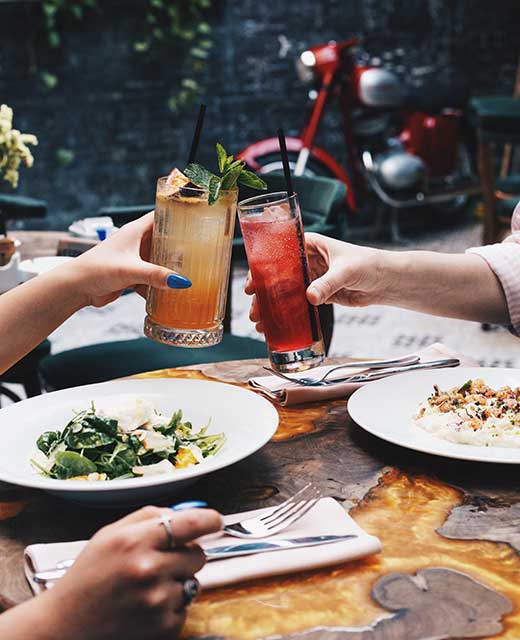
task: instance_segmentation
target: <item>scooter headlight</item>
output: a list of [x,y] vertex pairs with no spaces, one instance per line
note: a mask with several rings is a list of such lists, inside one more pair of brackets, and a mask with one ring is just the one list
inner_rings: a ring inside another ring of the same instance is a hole
[[315,66],[316,60],[315,56],[313,52],[309,50],[302,53],[299,57],[296,62],[296,68],[298,76],[301,82],[305,84],[309,84],[313,81],[314,77],[313,68]]

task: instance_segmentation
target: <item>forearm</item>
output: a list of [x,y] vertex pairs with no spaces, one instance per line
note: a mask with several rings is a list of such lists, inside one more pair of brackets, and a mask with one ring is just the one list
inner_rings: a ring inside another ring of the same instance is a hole
[[34,348],[54,330],[76,311],[87,303],[82,293],[78,275],[72,265],[68,264],[31,280],[24,284],[0,296],[0,373],[6,370]]
[[20,605],[0,614],[0,639],[5,640],[68,640],[68,634],[64,633],[57,612],[57,608],[52,601],[49,591]]
[[383,304],[401,307],[435,315],[498,324],[510,324],[506,299],[500,282],[489,266],[480,256],[472,254],[443,254],[431,252],[414,251],[412,252],[388,252],[384,263],[387,273],[382,275],[382,281],[393,283],[381,292]]

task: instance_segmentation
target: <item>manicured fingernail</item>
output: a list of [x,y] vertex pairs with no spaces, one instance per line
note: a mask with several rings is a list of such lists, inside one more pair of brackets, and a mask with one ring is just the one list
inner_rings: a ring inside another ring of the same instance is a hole
[[203,508],[207,508],[208,504],[203,501],[194,500],[192,501],[187,501],[179,503],[170,507],[174,511],[179,511],[188,509]]
[[167,279],[167,283],[168,287],[175,289],[186,289],[192,286],[192,282],[187,278],[179,274],[170,274]]

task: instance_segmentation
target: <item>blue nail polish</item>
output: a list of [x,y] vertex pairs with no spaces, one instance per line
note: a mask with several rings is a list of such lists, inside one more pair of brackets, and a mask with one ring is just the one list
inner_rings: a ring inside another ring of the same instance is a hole
[[174,511],[179,511],[188,509],[201,508],[207,508],[208,504],[203,501],[194,500],[192,501],[187,501],[179,503],[170,507]]
[[167,283],[168,287],[175,289],[184,289],[188,288],[192,286],[192,282],[187,278],[179,274],[170,274],[167,279]]

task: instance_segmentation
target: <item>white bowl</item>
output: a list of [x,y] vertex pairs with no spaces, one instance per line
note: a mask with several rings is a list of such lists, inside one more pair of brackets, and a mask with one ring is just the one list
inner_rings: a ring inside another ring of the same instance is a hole
[[[100,505],[137,505],[174,495],[202,476],[235,463],[254,453],[268,442],[275,432],[278,424],[278,413],[271,403],[257,394],[232,385],[217,382],[185,379],[140,379],[116,381],[73,388],[42,395],[0,409],[0,480],[26,487],[41,489],[72,501]],[[46,430],[62,430],[73,415],[73,411],[88,408],[91,402],[100,399],[105,403],[112,397],[129,396],[147,399],[162,413],[169,415],[180,408],[183,412],[183,418],[192,422],[195,428],[205,425],[211,417],[209,433],[225,432],[227,439],[226,444],[217,454],[192,467],[176,471],[174,476],[157,476],[97,482],[48,479],[37,472],[30,463],[31,454],[35,451],[37,438]]]

